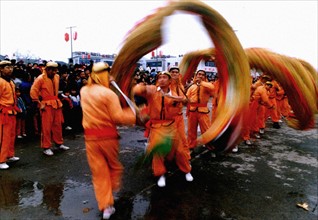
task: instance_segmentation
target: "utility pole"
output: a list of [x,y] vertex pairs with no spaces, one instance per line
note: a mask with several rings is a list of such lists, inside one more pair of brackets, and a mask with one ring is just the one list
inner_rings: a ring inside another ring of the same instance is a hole
[[66,29],[70,29],[70,36],[71,50],[71,58],[73,61],[73,48],[72,44],[73,38],[72,29],[77,27],[75,26],[69,26],[71,27],[66,27]]

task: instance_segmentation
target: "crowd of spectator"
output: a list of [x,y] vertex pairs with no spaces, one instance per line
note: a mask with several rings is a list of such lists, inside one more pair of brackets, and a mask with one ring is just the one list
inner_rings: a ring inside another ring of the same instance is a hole
[[[36,103],[32,102],[30,95],[30,89],[35,79],[42,73],[47,61],[43,61],[40,63],[25,63],[22,61],[16,62],[16,60],[10,60],[13,66],[12,79],[16,87],[17,103],[22,112],[17,115],[16,138],[21,139],[27,137],[34,137],[40,135],[41,129],[40,113]],[[81,119],[82,121],[82,113],[80,101],[79,91],[87,82],[92,67],[93,61],[88,65],[82,64],[58,65],[58,74],[60,75],[59,90],[59,97],[63,104],[63,112],[64,120],[63,129],[67,130],[78,131],[82,131]]]
[[[38,103],[32,102],[30,95],[30,89],[35,79],[41,74],[46,65],[47,61],[44,60],[40,63],[26,63],[12,59],[11,61],[13,68],[12,79],[16,86],[17,102],[19,108],[23,111],[17,115],[16,138],[21,139],[28,137],[35,137],[41,134],[41,120]],[[75,132],[82,131],[82,113],[80,97],[80,89],[87,84],[87,81],[92,69],[93,63],[91,60],[90,64],[62,64],[64,65],[59,64],[58,69],[58,73],[60,77],[59,88],[59,98],[63,104],[63,115],[64,117],[63,130]],[[154,69],[148,71],[141,68],[136,68],[134,80],[135,79],[136,84],[142,82],[149,85],[156,83],[156,77],[157,71]],[[135,101],[137,105],[147,102],[141,98],[143,97],[135,97]]]
[[[41,131],[40,113],[37,107],[37,103],[33,103],[30,96],[30,89],[34,81],[42,72],[47,62],[45,60],[40,63],[25,63],[22,61],[17,62],[14,58],[11,62],[14,67],[12,77],[12,79],[16,86],[17,100],[19,107],[23,111],[17,117],[17,138],[21,139],[28,136],[35,136],[40,135]],[[82,119],[82,112],[80,100],[80,89],[87,84],[87,81],[92,69],[93,61],[88,64],[62,64],[64,65],[59,64],[58,69],[58,74],[60,75],[59,90],[59,97],[63,104],[63,111],[64,121],[63,128],[64,130],[81,131],[82,127],[81,123]],[[144,69],[140,67],[135,69],[134,78],[136,84],[141,83],[148,85],[156,85],[156,76],[158,72],[154,69]],[[135,96],[134,100],[138,106],[147,103],[142,97]],[[251,75],[255,82],[258,78],[257,72],[252,72]],[[187,83],[191,84],[191,78]],[[213,80],[217,79],[216,76]]]

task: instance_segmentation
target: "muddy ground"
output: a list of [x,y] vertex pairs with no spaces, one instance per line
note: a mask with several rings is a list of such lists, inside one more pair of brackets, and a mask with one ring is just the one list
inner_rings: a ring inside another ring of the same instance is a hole
[[[111,219],[235,219],[243,220],[252,219],[306,219],[318,219],[317,201],[318,141],[317,128],[307,131],[300,131],[292,129],[286,126],[285,122],[281,123],[281,129],[273,129],[269,120],[265,132],[260,140],[254,140],[254,146],[247,146],[243,143],[238,147],[240,152],[214,156],[210,152],[203,154],[204,149],[199,150],[196,156],[192,158],[192,173],[195,181],[189,183],[185,181],[184,176],[173,164],[168,164],[169,170],[166,188],[159,188],[156,184],[156,180],[152,175],[150,167],[137,167],[136,163],[144,151],[146,140],[143,136],[143,127],[120,127],[121,141],[120,159],[125,167],[123,187],[117,195],[115,204],[116,212]],[[44,156],[39,146],[39,138],[27,138],[16,142],[16,155],[22,159],[18,162],[10,163],[9,170],[0,170],[0,219],[50,219],[54,220],[63,219],[101,219],[93,191],[90,172],[86,158],[83,134],[69,132],[64,135],[66,145],[72,148],[67,152],[56,151],[53,157]],[[298,207],[302,203],[308,203],[308,210]]]

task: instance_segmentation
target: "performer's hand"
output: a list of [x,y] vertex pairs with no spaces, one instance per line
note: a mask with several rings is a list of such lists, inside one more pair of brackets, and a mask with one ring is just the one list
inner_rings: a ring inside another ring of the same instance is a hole
[[88,81],[87,79],[83,79],[82,82],[83,85],[87,85]]
[[39,109],[40,110],[44,111],[45,107],[45,104],[39,101],[38,102],[37,106]]
[[196,77],[194,83],[198,85],[200,85],[200,84],[202,80],[202,79],[198,77],[197,79]]
[[179,102],[181,102],[183,104],[187,104],[188,103],[188,99],[185,97],[181,96],[177,96],[176,100]]
[[144,111],[138,108],[136,110],[136,125],[142,126],[146,126],[145,125],[149,120],[150,118],[148,114]]
[[182,102],[184,105],[188,103],[188,99],[185,97],[182,101]]
[[109,82],[115,81],[115,78],[111,75],[109,75]]

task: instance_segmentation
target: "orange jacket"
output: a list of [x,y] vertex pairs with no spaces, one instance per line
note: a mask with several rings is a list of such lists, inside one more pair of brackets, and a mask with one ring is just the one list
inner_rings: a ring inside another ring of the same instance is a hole
[[[185,96],[186,93],[185,90],[184,86],[179,82],[173,80],[170,86],[170,87],[173,92],[174,93],[178,95],[176,96]],[[182,114],[182,110],[184,105],[182,102],[178,102],[176,105],[178,106],[180,111],[179,114]]]
[[189,111],[197,111],[203,113],[208,113],[209,111],[207,104],[211,96],[214,96],[215,90],[215,86],[211,83],[203,81],[201,81],[200,85],[194,84],[191,85],[188,89],[186,95],[188,97],[189,103],[188,102]]
[[273,80],[270,82],[272,82],[272,86],[269,91],[269,98],[271,99],[276,98],[277,92],[278,92],[282,89],[281,88],[278,84],[277,81]]
[[6,113],[9,114],[16,114],[17,112],[15,97],[16,97],[15,92],[15,85],[13,81],[8,82],[2,78],[0,76],[0,112]]
[[[122,109],[120,103],[118,96],[110,89],[98,84],[94,84],[90,86],[83,86],[80,92],[81,96],[81,102],[83,113],[83,119],[82,123],[85,131],[95,131],[95,135],[91,133],[88,135],[84,134],[86,139],[102,139],[98,134],[99,132],[101,135],[104,130],[105,134],[112,130],[112,131],[117,132],[116,125],[125,125],[135,124],[136,120],[136,117],[130,108],[126,108]],[[107,139],[107,135],[103,136]]]
[[[145,85],[137,84],[133,89],[133,94],[141,96],[147,99],[149,108],[149,112],[150,120],[167,120],[174,121],[175,116],[177,116],[180,112],[180,107],[179,105],[180,101],[178,101],[168,96],[163,96],[163,94],[160,88],[154,85]],[[170,89],[170,91],[169,95],[172,96],[178,96],[174,91]],[[182,94],[180,94],[179,97],[186,97]]]
[[54,109],[61,108],[62,106],[62,102],[58,99],[59,81],[59,75],[57,74],[54,75],[53,79],[48,78],[48,77],[45,70],[44,71],[41,75],[36,78],[32,86],[30,91],[30,95],[33,101],[40,101],[40,96],[41,98],[41,104],[52,106]]
[[276,100],[279,100],[280,101],[284,99],[285,97],[286,99],[286,95],[284,89],[283,90],[281,86],[280,89],[280,90],[276,92]]
[[265,87],[266,86],[258,86],[254,92],[252,96],[253,103],[254,102],[258,102],[258,104],[264,105],[268,107],[268,108],[272,107],[269,101],[269,99],[267,91]]
[[257,87],[264,85],[263,84],[261,80],[259,79],[254,83],[252,83],[250,88],[251,90],[250,89],[251,93],[251,98],[253,94]]
[[262,85],[264,84],[262,82],[259,78],[256,82],[251,85],[252,90],[255,91],[257,87],[261,86]]

